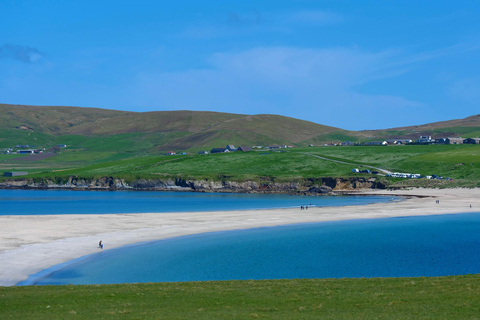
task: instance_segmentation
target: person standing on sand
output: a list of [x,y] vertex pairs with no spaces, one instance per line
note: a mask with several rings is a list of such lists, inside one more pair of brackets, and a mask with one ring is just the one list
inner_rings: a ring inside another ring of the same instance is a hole
[[99,244],[99,246],[102,250],[103,248],[102,239],[101,241],[100,239]]

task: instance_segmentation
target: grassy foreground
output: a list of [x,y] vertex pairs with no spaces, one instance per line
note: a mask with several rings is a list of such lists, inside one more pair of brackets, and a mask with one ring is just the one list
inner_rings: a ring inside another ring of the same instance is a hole
[[288,280],[235,281],[133,284],[82,286],[54,286],[0,287],[0,319],[249,319],[253,318],[268,319],[480,319],[480,275],[421,278],[385,278]]

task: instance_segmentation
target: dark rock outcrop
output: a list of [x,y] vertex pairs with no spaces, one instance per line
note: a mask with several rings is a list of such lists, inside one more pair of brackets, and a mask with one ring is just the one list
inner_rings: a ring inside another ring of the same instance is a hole
[[290,182],[280,182],[266,181],[262,182],[252,181],[246,181],[242,182],[225,180],[219,181],[208,180],[164,179],[138,179],[131,182],[127,182],[123,179],[112,177],[106,177],[91,179],[76,177],[70,177],[66,180],[46,179],[35,180],[27,178],[21,179],[7,179],[0,183],[0,188],[6,189],[10,188],[15,189],[61,189],[84,190],[157,190],[161,191],[174,190],[205,192],[226,192],[249,193],[274,193],[307,194],[315,195],[324,194],[329,194],[336,191],[345,191],[359,189],[385,189],[386,185],[374,177],[368,179],[363,177],[353,178],[311,178]]

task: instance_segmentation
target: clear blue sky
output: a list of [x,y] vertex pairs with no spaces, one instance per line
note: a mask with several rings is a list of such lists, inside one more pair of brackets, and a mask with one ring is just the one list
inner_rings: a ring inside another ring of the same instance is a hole
[[388,128],[461,118],[480,113],[480,1],[454,1],[367,1],[317,0],[233,1],[161,1],[155,0],[115,1],[0,0],[0,103],[17,104],[81,106],[134,111],[194,110],[255,114],[278,114],[351,130]]

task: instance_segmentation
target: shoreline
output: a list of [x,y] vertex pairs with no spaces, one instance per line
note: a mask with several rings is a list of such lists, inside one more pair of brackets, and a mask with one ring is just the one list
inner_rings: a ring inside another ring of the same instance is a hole
[[312,207],[307,210],[297,208],[256,210],[172,213],[138,213],[132,214],[82,215],[0,216],[0,286],[12,286],[43,270],[100,251],[97,244],[101,239],[105,246],[103,250],[111,249],[137,243],[200,233],[314,222],[393,217],[480,212],[480,189],[413,189],[391,191],[381,190],[364,190],[357,192],[347,192],[353,195],[367,195],[398,196],[405,197],[405,201],[399,201],[356,206],[332,207]]

